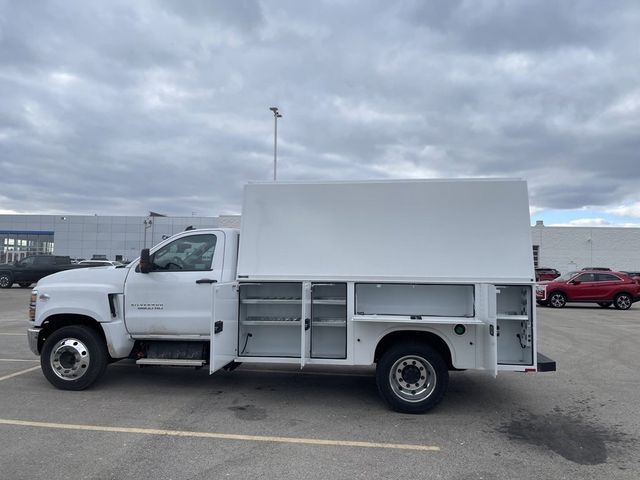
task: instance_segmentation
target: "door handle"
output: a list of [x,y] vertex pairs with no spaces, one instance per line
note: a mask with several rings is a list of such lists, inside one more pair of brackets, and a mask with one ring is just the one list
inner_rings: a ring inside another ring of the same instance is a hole
[[200,279],[199,279],[194,283],[199,284],[208,284],[217,283],[217,280],[213,279],[204,278]]
[[307,318],[305,320],[305,330],[309,330],[310,328],[310,320],[311,319]]

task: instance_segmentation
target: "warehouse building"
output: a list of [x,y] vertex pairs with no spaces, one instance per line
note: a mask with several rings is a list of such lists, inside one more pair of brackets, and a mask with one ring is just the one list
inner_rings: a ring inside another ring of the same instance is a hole
[[[28,255],[47,254],[67,255],[75,259],[105,258],[109,260],[132,260],[137,258],[141,249],[155,245],[164,239],[187,228],[224,227],[240,228],[240,216],[196,217],[172,217],[151,213],[147,216],[17,215],[0,215],[0,263],[16,261]],[[592,227],[562,227],[546,226],[539,220],[531,229],[534,264],[538,267],[550,267],[565,272],[592,266],[624,270],[640,271],[640,228]]]
[[535,265],[541,267],[549,267],[558,269],[563,273],[581,269],[585,267],[608,267],[614,270],[635,271],[640,271],[640,228],[612,227],[561,227],[545,226],[542,221],[538,221],[531,229]]
[[212,217],[170,217],[152,213],[147,216],[24,215],[0,215],[0,263],[13,262],[30,255],[48,254],[67,255],[74,259],[105,258],[109,260],[129,261],[138,257],[141,249],[155,245],[164,239],[189,227],[198,228],[232,226],[239,226],[239,217],[230,216]]

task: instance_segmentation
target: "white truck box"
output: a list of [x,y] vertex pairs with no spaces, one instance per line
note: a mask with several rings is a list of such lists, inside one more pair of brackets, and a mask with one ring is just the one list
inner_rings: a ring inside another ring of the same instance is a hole
[[316,183],[272,183],[250,184],[245,187],[242,216],[238,276],[254,280],[280,278],[317,279],[321,278],[402,281],[455,281],[478,282],[499,280],[503,283],[533,283],[534,275],[526,181],[519,180],[480,179],[476,180],[418,180]]

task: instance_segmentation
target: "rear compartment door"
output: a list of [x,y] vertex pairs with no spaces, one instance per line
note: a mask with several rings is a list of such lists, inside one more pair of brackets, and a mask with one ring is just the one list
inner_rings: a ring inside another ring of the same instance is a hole
[[311,300],[312,302],[311,286],[311,282],[303,282],[302,287],[302,302],[301,325],[301,347],[300,362],[301,368],[304,368],[306,362],[310,356],[310,338],[311,316]]
[[230,363],[237,357],[238,333],[238,316],[239,302],[238,285],[235,281],[230,283],[223,283],[215,285],[213,289],[213,313],[211,319],[210,342],[210,373],[213,373]]
[[481,368],[496,377],[498,371],[497,348],[497,318],[496,299],[497,291],[495,285],[481,284],[478,287],[476,306],[477,309],[476,314],[478,319],[482,322],[478,327],[478,336],[477,341],[482,347],[481,351],[482,355],[479,362]]

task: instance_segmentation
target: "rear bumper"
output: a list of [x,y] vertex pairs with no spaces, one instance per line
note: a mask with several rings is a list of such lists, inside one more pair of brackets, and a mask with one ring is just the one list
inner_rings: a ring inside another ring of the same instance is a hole
[[556,362],[548,357],[538,352],[537,353],[537,372],[551,372],[556,371]]
[[37,328],[29,328],[27,331],[27,338],[30,350],[36,355],[39,355],[38,346],[38,340],[39,334],[41,329]]

